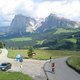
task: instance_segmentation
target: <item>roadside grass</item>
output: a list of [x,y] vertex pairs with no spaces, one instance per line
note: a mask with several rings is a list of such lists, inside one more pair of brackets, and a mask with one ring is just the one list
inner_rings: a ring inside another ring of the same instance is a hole
[[80,55],[75,55],[77,56],[71,56],[68,60],[68,64],[70,65],[76,69],[80,71]]
[[2,51],[3,50],[0,50],[0,55]]
[[8,57],[11,58],[15,58],[17,54],[19,54],[23,56],[27,57],[27,50],[8,50]]
[[0,80],[32,80],[32,78],[27,75],[23,74],[19,72],[4,72],[0,71]]
[[[58,58],[67,56],[76,55],[75,53],[79,53],[79,51],[77,52],[78,51],[74,51],[60,50],[35,50],[33,51],[37,54],[31,58],[34,58],[32,59],[45,60],[50,58],[50,56],[53,58]],[[8,50],[9,54],[8,52],[8,57],[11,58],[16,58],[14,57],[18,54],[21,54],[24,58],[28,58],[27,53],[28,50]]]

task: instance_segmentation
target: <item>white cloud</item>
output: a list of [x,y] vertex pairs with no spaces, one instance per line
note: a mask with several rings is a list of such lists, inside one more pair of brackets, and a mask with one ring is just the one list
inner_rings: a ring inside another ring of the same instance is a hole
[[[20,1],[19,0],[15,1],[17,0],[0,0],[0,9],[2,9],[2,12],[5,14],[13,13],[17,6],[18,6]],[[18,3],[18,1],[19,1],[19,2]]]
[[0,0],[0,16],[4,16],[1,18],[3,18],[9,21],[13,19],[11,18],[13,18],[15,14],[22,14],[38,18],[43,18],[47,17],[50,13],[54,13],[63,17],[72,19],[73,17],[73,19],[77,17],[80,17],[80,0],[39,0],[39,3],[38,0]]
[[13,14],[14,13],[15,14],[16,13],[16,9],[20,9],[22,6],[22,10],[23,9],[26,11],[24,12],[29,11],[33,10],[33,5],[34,3],[30,0],[0,0],[0,12],[1,10],[3,14]]
[[[0,0],[0,13],[2,13],[2,15],[0,15],[1,16],[5,17],[3,18],[5,22],[6,19],[6,21],[11,21],[14,16],[14,15],[18,13],[17,11],[20,11],[18,10],[23,11],[24,11],[24,13],[28,13],[32,11],[33,10],[33,6],[34,2],[33,4],[32,0]],[[22,11],[21,14],[23,14],[23,13]],[[2,19],[2,21],[3,21],[3,20]],[[8,23],[9,23],[10,22],[8,22]]]
[[[15,11],[16,7],[20,4],[20,1],[19,0],[15,1],[17,0],[0,0],[0,12],[3,14],[0,16],[3,16],[2,23],[4,23],[8,24],[7,23],[9,24],[14,16]],[[5,22],[3,22],[3,21],[4,21]],[[4,24],[4,25],[5,25],[5,24]]]
[[[69,3],[69,2],[66,4],[59,3],[57,7],[57,4],[55,6],[53,5],[53,12],[57,13],[57,14],[60,14],[63,15],[64,17],[66,17],[66,18],[71,18],[71,17],[79,16],[80,13],[80,8],[79,7],[80,7],[80,1],[79,0],[73,0],[72,2]],[[53,4],[54,4],[54,3]]]
[[21,4],[19,4],[15,11],[15,14],[21,14],[29,16],[33,16],[33,15],[35,11],[34,9],[35,5],[33,1],[29,0],[22,0]]
[[34,3],[33,2],[29,0],[30,1],[25,1],[24,6],[27,11],[32,11],[34,8]]
[[36,16],[39,18],[44,18],[50,14],[51,12],[51,7],[52,9],[51,2],[47,1],[46,2],[40,3],[38,6],[36,11],[35,12]]
[[76,17],[80,16],[80,7],[79,9],[80,5],[80,1],[78,0],[68,0],[66,3],[66,0],[62,2],[58,1],[52,2],[49,2],[49,1],[41,3],[41,5],[40,3],[36,12],[37,16],[40,17],[45,17],[51,13],[54,13],[66,18],[69,18]]

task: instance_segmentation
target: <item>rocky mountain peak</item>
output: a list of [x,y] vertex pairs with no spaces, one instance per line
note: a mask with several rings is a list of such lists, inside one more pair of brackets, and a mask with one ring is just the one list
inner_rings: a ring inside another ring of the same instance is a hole
[[15,16],[11,23],[10,28],[10,32],[13,33],[24,33],[29,30],[29,26],[31,29],[34,23],[35,25],[36,21],[36,20],[30,17],[28,17],[18,14],[20,15],[15,15]]
[[41,23],[43,24],[38,28],[37,28],[36,32],[39,32],[37,33],[41,32],[45,32],[45,31],[57,28],[75,28],[75,24],[76,25],[78,24],[74,21],[71,21],[67,19],[59,17],[54,14],[50,14],[46,19],[45,17],[45,21]]

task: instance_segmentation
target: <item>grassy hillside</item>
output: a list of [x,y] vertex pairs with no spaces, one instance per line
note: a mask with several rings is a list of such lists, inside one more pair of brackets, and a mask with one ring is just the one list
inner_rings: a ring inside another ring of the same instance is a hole
[[39,40],[35,41],[38,43],[35,44],[39,44],[42,45],[45,40]]
[[[29,34],[31,33],[27,34],[18,36],[17,34],[17,37],[15,33],[15,35],[13,34],[14,35],[9,35],[4,38],[3,39],[2,41],[4,42],[6,47],[8,48],[15,49],[26,49],[30,46],[33,46],[35,48],[41,49],[39,48],[43,49],[41,48],[48,49],[55,49],[62,50],[60,49],[67,50],[77,50],[78,46],[77,41],[79,38],[80,33],[80,29],[71,29],[57,28],[59,29],[54,29],[41,33],[33,33]],[[70,48],[67,47],[68,45],[69,47]]]
[[77,39],[75,38],[70,38],[68,39],[64,39],[64,41],[69,41],[73,43],[76,43],[77,41]]
[[20,38],[15,38],[9,39],[12,41],[29,41],[33,39],[30,37],[22,37]]
[[[55,58],[67,56],[75,55],[79,53],[80,53],[80,52],[74,51],[60,50],[35,50],[33,51],[37,54],[34,56],[33,55],[33,59],[41,59],[41,60],[45,59],[49,59],[51,55],[52,58]],[[22,54],[20,55],[24,56],[24,58],[28,58],[27,54],[27,50],[9,50],[9,52],[8,57],[13,58],[15,58],[17,54]]]
[[54,32],[54,34],[58,34],[63,33],[75,32],[80,31],[80,30],[76,29],[77,30],[73,29],[70,29],[58,28],[56,32]]

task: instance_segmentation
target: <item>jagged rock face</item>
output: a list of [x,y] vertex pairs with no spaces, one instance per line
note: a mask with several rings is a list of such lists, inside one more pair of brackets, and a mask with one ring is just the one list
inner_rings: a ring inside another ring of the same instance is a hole
[[70,21],[70,20],[58,17],[54,14],[50,14],[49,16],[44,19],[46,20],[41,20],[37,21],[34,19],[30,17],[28,17],[21,15],[15,15],[14,19],[12,21],[9,29],[10,33],[19,33],[20,34],[28,32],[32,32],[36,33],[34,32],[38,33],[45,32],[45,31],[57,28],[73,28],[78,27],[77,23],[74,21]]
[[28,30],[26,30],[30,25],[32,28],[32,23],[31,23],[32,21],[34,25],[36,21],[32,18],[21,15],[15,15],[15,16],[11,23],[10,28],[10,32],[13,33],[24,33]]
[[68,20],[69,19],[60,18],[53,14],[51,14],[44,20],[46,21],[42,22],[42,25],[38,28],[37,28],[36,32],[39,32],[37,33],[42,32],[49,30],[57,28],[61,28],[59,27],[64,28],[74,28],[76,24],[76,22]]

